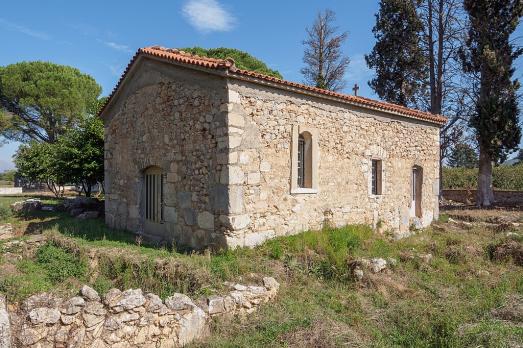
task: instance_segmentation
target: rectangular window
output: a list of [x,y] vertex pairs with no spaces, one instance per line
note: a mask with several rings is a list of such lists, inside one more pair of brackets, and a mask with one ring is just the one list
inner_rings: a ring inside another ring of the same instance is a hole
[[300,135],[298,142],[298,165],[297,163],[298,171],[298,187],[303,188],[305,187],[305,139],[301,136]]
[[372,194],[375,195],[381,195],[382,193],[382,161],[380,160],[372,160]]
[[163,178],[162,174],[153,174],[145,174],[145,216],[147,220],[158,223],[163,221]]

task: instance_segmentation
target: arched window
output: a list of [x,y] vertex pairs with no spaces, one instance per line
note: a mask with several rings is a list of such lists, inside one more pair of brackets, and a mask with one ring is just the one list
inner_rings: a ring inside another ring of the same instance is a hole
[[144,176],[145,196],[145,202],[144,206],[145,210],[145,219],[150,222],[154,222],[159,223],[163,222],[163,204],[164,200],[163,187],[163,177],[161,168],[157,167],[150,167],[145,170]]
[[298,161],[297,165],[298,173],[298,188],[312,188],[312,135],[308,132],[302,132],[298,138]]
[[318,135],[319,133],[317,129],[295,125],[293,125],[292,130],[291,157],[291,171],[290,190],[291,194],[316,194],[318,191],[318,161],[319,157],[318,142]]

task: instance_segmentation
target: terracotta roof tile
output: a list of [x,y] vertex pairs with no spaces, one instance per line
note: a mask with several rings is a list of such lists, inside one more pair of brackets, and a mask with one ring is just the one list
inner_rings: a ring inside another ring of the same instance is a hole
[[222,70],[232,77],[245,78],[250,78],[253,82],[268,83],[278,86],[294,88],[298,92],[303,92],[316,95],[319,97],[324,96],[362,107],[374,109],[396,114],[407,117],[426,121],[440,125],[444,125],[447,120],[445,117],[393,104],[352,95],[343,94],[281,79],[251,71],[244,70],[236,68],[232,59],[217,59],[197,56],[175,49],[170,49],[156,46],[140,48],[132,59],[100,112],[100,115],[105,109],[124,79],[130,68],[138,56],[142,54],[164,59],[178,63],[191,65],[214,70]]

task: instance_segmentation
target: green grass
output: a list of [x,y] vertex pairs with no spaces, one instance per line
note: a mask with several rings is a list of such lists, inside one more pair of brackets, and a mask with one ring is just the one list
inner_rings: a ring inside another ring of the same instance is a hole
[[[218,347],[345,346],[374,347],[506,347],[523,341],[523,331],[520,324],[499,320],[492,314],[493,309],[505,307],[510,296],[523,296],[523,267],[518,266],[510,259],[500,261],[491,259],[492,249],[507,240],[507,236],[482,227],[466,230],[426,229],[400,241],[392,241],[362,225],[308,232],[272,240],[256,248],[224,251],[214,254],[183,254],[172,250],[141,245],[128,233],[107,228],[101,220],[79,221],[61,213],[40,212],[29,216],[9,216],[13,223],[33,231],[44,231],[51,241],[34,252],[34,256],[12,263],[3,257],[0,264],[0,292],[5,292],[10,300],[19,301],[35,292],[52,291],[68,296],[86,282],[103,294],[111,288],[138,288],[156,293],[164,298],[175,292],[184,292],[195,298],[226,291],[223,282],[256,283],[265,275],[273,276],[282,284],[277,300],[263,306],[245,320],[221,318],[213,322],[211,338],[192,346]],[[366,272],[363,282],[356,282],[349,273],[348,262],[363,257],[395,258],[398,262],[392,272],[376,275]],[[87,259],[94,251],[97,256],[96,273],[88,266]],[[431,253],[432,259],[428,264],[419,256]],[[446,224],[449,216],[440,219],[439,224]],[[6,198],[0,198],[0,206],[6,202]],[[521,238],[510,237],[521,243]]]

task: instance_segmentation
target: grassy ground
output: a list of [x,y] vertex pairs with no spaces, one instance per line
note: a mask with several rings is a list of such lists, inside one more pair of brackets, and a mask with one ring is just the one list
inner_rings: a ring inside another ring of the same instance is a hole
[[[222,281],[256,282],[266,275],[273,275],[282,285],[278,299],[247,318],[214,321],[212,338],[193,346],[212,347],[338,347],[515,347],[523,345],[523,268],[519,259],[495,253],[496,247],[509,242],[522,247],[522,228],[504,224],[506,219],[523,222],[521,212],[450,212],[432,227],[400,241],[390,241],[365,226],[349,226],[344,228],[305,232],[299,235],[272,240],[257,248],[223,252],[217,255],[201,254],[187,255],[168,250],[146,247],[126,233],[107,229],[100,220],[80,222],[63,214],[42,212],[29,216],[0,216],[0,222],[11,221],[20,234],[43,233],[49,236],[50,243],[34,250],[18,250],[14,247],[4,248],[0,268],[0,292],[5,292],[11,301],[19,301],[36,291],[53,291],[69,296],[83,283],[89,283],[103,293],[113,286],[122,288],[137,287],[166,296],[179,290],[195,297],[223,291]],[[399,262],[390,271],[377,274],[366,272],[362,281],[354,280],[348,266],[351,261],[363,257],[395,258]],[[18,198],[0,198],[0,208],[9,204]]]

